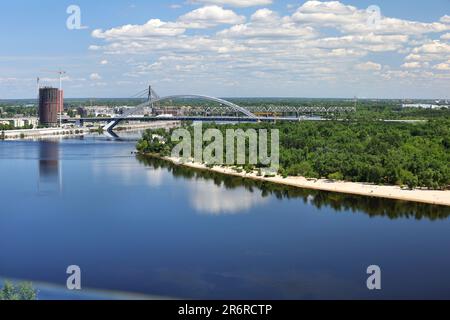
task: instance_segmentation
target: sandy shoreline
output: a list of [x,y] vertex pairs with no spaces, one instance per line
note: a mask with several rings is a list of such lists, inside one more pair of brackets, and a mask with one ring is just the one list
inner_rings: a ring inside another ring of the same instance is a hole
[[450,190],[443,191],[435,190],[424,190],[420,189],[412,190],[403,189],[398,186],[388,186],[376,185],[365,183],[346,182],[338,181],[331,181],[323,179],[313,180],[302,177],[290,177],[284,178],[280,176],[272,177],[261,177],[254,173],[237,172],[230,168],[226,168],[217,166],[209,168],[202,164],[190,162],[181,163],[179,158],[163,157],[161,158],[174,164],[192,168],[214,172],[250,179],[280,184],[293,187],[326,191],[349,194],[407,201],[439,205],[450,206]]

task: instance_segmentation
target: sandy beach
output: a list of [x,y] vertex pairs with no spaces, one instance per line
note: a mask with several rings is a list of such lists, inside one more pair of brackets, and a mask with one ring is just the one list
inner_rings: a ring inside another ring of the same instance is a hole
[[403,189],[398,186],[392,186],[376,185],[365,183],[361,183],[338,181],[332,181],[324,179],[307,179],[303,177],[290,177],[284,178],[280,176],[270,177],[266,177],[258,176],[256,172],[254,173],[237,172],[231,168],[217,166],[210,168],[200,163],[188,162],[181,162],[179,158],[164,157],[162,158],[175,164],[197,169],[204,170],[245,178],[281,184],[288,186],[334,192],[374,197],[401,200],[439,205],[450,206],[450,190],[443,191],[437,190],[432,190],[414,189],[416,190]]

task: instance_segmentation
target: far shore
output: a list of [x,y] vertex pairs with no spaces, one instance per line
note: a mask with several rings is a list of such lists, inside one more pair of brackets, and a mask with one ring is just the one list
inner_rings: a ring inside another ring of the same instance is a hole
[[[9,130],[0,131],[4,136],[4,140],[30,140],[46,138],[50,138],[73,137],[86,135],[99,132],[98,127],[75,127],[71,128],[49,128],[31,129]],[[145,123],[140,124],[133,123],[120,125],[116,127],[116,132],[123,132],[138,131],[147,129],[164,128],[171,128],[179,125],[179,121],[165,121],[167,122]]]
[[205,170],[243,178],[269,182],[294,187],[349,194],[390,199],[423,203],[438,205],[450,206],[450,190],[441,191],[437,190],[413,189],[415,190],[404,189],[398,186],[378,185],[363,183],[339,181],[334,181],[326,179],[308,179],[304,177],[290,177],[284,178],[278,175],[274,177],[270,177],[258,176],[256,172],[250,173],[242,172],[238,172],[233,169],[228,167],[216,166],[210,168],[203,164],[192,162],[182,162],[180,158],[162,157],[152,154],[147,154],[147,156],[156,157],[173,163],[174,164],[196,169]]

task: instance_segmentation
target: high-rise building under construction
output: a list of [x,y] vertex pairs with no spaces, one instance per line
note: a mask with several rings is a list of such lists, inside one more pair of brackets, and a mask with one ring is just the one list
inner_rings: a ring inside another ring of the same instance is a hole
[[47,87],[39,88],[39,121],[41,125],[48,126],[58,126],[58,114],[61,114],[63,112],[64,104],[63,91],[56,88]]

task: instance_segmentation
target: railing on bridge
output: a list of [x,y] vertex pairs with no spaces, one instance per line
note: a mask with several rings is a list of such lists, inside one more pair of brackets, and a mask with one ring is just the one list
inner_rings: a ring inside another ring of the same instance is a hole
[[[247,106],[244,108],[255,114],[296,114],[294,115],[308,114],[306,115],[315,114],[319,115],[322,114],[335,114],[356,112],[356,107],[350,106],[294,106],[272,105],[261,105],[259,106]],[[230,108],[225,107],[209,106],[205,106],[201,111],[212,114],[215,113],[221,114],[224,113],[231,113],[235,111]]]
[[[146,92],[148,96],[148,100],[135,108],[126,112],[122,115],[111,119],[109,123],[103,128],[110,132],[120,121],[137,120],[136,117],[145,108],[151,106],[152,112],[152,116],[156,116],[155,111],[155,106],[164,101],[169,102],[178,99],[198,99],[208,101],[208,104],[194,104],[193,106],[183,107],[183,112],[175,116],[182,118],[188,118],[192,115],[196,116],[200,116],[201,121],[207,121],[207,117],[218,119],[217,114],[219,117],[239,118],[239,122],[243,119],[248,119],[254,121],[262,120],[267,121],[270,117],[283,119],[287,121],[294,119],[301,119],[300,115],[313,115],[332,114],[349,113],[357,111],[355,106],[291,106],[270,104],[264,105],[242,107],[232,102],[223,99],[201,95],[177,95],[160,97],[150,85]],[[165,107],[161,107],[163,111]]]

